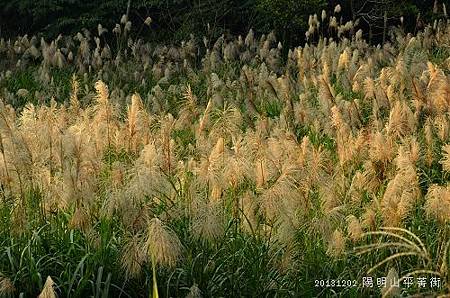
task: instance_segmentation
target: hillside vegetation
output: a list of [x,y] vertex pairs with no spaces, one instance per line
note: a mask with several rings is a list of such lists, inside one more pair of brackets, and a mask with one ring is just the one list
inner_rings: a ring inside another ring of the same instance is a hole
[[[335,296],[345,297],[394,296],[420,294],[449,295],[450,228],[450,22],[441,19],[414,36],[396,28],[389,33],[390,41],[379,47],[369,45],[351,23],[324,15],[331,38],[323,38],[323,26],[317,16],[309,18],[308,44],[289,50],[286,58],[274,33],[258,37],[251,31],[244,37],[197,41],[194,37],[176,46],[155,45],[129,36],[131,25],[125,15],[114,29],[114,46],[106,44],[103,27],[48,41],[30,35],[0,41],[0,266],[0,295],[30,297],[110,297],[298,297]],[[374,287],[362,286],[366,277],[373,277]],[[424,288],[416,280],[422,276],[429,280]],[[384,288],[377,285],[377,278],[386,277]],[[404,286],[411,276],[415,283]],[[400,288],[393,286],[395,279],[400,281]]]

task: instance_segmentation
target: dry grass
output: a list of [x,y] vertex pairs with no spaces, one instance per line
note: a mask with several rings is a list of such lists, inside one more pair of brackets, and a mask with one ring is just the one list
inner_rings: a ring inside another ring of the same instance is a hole
[[[296,275],[334,279],[341,277],[359,279],[366,274],[385,275],[390,286],[392,279],[427,274],[441,277],[443,285],[437,292],[448,295],[450,197],[448,188],[449,174],[450,60],[430,62],[428,55],[432,47],[450,47],[450,25],[443,20],[433,30],[430,26],[415,36],[394,30],[394,41],[379,47],[369,46],[358,34],[350,36],[354,23],[338,24],[335,15],[330,15],[330,26],[336,29],[338,40],[314,38],[318,20],[310,19],[309,44],[290,50],[285,64],[281,59],[281,49],[272,33],[257,40],[253,32],[233,40],[220,39],[202,56],[198,56],[200,46],[192,39],[177,47],[155,46],[130,38],[125,51],[115,52],[98,36],[85,32],[73,37],[61,37],[49,43],[25,36],[0,43],[0,53],[17,62],[17,68],[0,72],[1,95],[0,116],[0,160],[1,208],[9,216],[1,224],[4,231],[0,239],[9,249],[0,253],[13,259],[8,241],[39,241],[37,230],[55,226],[54,239],[71,232],[71,238],[90,239],[87,257],[94,253],[101,267],[119,261],[119,268],[109,267],[116,274],[114,291],[150,291],[152,283],[144,284],[152,276],[166,295],[219,295],[227,292],[246,296],[253,287],[263,293],[305,293],[317,296],[316,288],[296,283]],[[73,292],[85,262],[82,258],[71,278],[51,270],[40,297],[55,297],[52,278],[58,276],[57,286],[75,296],[90,291]],[[25,289],[14,262],[1,261],[0,271],[10,276],[0,277],[0,291],[7,295],[22,291],[35,292],[35,283]],[[12,85],[20,72],[33,66],[32,81],[44,85],[40,90]],[[242,268],[246,257],[260,252],[266,262],[257,267]],[[69,72],[67,94],[57,82],[55,70]],[[98,272],[95,290],[98,295],[111,281]],[[125,20],[114,29],[118,37],[129,32],[131,24]],[[240,271],[259,279],[249,286]],[[389,286],[381,291],[383,296],[400,294]],[[369,295],[371,289],[354,289],[353,295]],[[144,286],[136,286],[132,280],[140,280]],[[19,108],[22,99],[30,102]],[[181,284],[174,285],[175,274]],[[407,293],[421,292],[416,287]]]

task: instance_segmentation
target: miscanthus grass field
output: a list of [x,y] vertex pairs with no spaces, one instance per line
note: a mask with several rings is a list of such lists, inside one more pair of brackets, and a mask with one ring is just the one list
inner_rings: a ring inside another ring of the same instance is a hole
[[[0,42],[0,297],[197,297],[391,297],[408,296],[447,297],[450,293],[450,23],[446,20],[437,21],[416,34],[405,34],[400,26],[390,31],[390,41],[380,46],[369,45],[352,22],[338,22],[338,8],[333,15],[311,16],[307,44],[287,51],[273,34],[257,36],[251,31],[245,37],[198,40],[194,38],[170,47],[140,39],[125,16],[115,28],[103,28],[48,40],[26,35]],[[149,19],[135,31],[148,29]]]

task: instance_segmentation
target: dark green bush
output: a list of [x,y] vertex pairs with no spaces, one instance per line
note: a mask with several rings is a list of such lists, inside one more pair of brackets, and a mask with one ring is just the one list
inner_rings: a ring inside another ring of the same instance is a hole
[[[202,0],[195,1],[179,0],[93,0],[89,1],[79,0],[4,0],[0,5],[0,37],[37,33],[41,32],[45,37],[53,38],[60,34],[73,34],[84,28],[94,31],[99,23],[110,30],[119,22],[122,15],[126,13],[129,4],[129,19],[133,25],[133,30],[152,40],[166,42],[178,42],[192,34],[199,36],[206,36],[212,41],[222,34],[246,34],[251,27],[258,33],[267,33],[274,30],[281,41],[288,47],[303,42],[308,25],[308,15],[317,14],[320,19],[322,8],[330,15],[333,11],[336,4],[340,3],[343,11],[336,15],[340,19],[347,20],[361,18],[360,24],[366,33],[371,29],[375,39],[383,33],[383,12],[387,9],[388,25],[399,25],[400,16],[404,16],[405,28],[411,32],[417,29],[416,19],[419,12],[423,23],[431,21],[436,17],[443,14],[442,1],[437,1],[435,10],[435,0],[401,0],[397,1],[387,0],[372,1],[362,0],[341,1],[331,0]],[[150,30],[144,30],[143,22],[149,15],[153,20]]]
[[277,35],[284,41],[289,43],[287,44],[297,43],[304,38],[304,33],[308,28],[308,19],[309,15],[317,14],[320,16],[322,9],[327,9],[327,0],[322,0],[256,0],[256,6],[255,8],[261,17],[257,25],[258,29],[266,32],[273,29],[278,33]]

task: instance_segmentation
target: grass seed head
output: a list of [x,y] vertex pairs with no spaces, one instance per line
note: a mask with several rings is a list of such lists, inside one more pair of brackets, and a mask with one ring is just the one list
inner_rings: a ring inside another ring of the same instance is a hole
[[7,276],[0,275],[0,296],[8,297],[13,295],[16,291],[16,289],[10,278],[6,277]]
[[48,276],[45,283],[43,288],[41,292],[38,296],[38,298],[57,298],[57,295],[54,288],[55,284],[51,277],[49,276]]
[[174,266],[181,255],[182,245],[179,239],[175,233],[161,222],[157,217],[151,219],[148,225],[147,230],[147,237],[146,244],[148,255],[155,260],[156,263],[165,266]]

